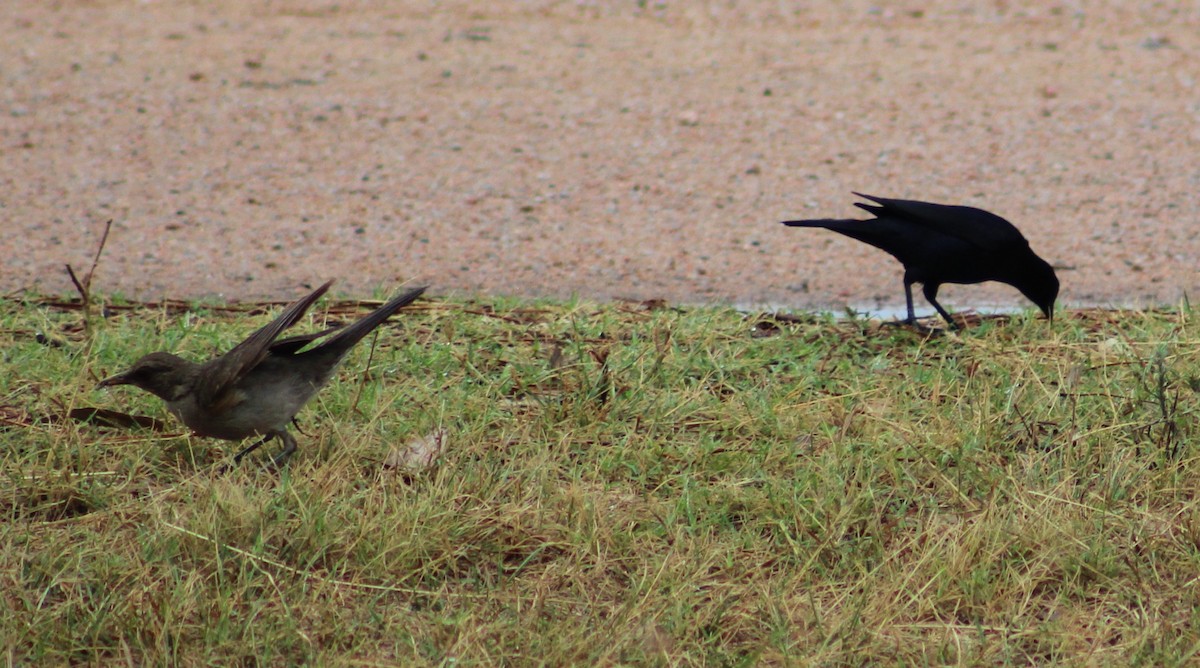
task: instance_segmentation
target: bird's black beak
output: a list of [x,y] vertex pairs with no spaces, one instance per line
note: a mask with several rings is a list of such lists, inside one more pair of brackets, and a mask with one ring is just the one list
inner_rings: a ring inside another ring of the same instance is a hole
[[104,379],[98,382],[94,389],[104,388],[119,385],[129,384],[130,382],[126,374],[118,374]]

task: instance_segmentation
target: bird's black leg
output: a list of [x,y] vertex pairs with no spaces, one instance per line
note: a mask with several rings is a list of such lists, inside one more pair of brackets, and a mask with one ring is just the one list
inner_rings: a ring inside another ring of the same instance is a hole
[[297,444],[294,438],[287,431],[279,431],[276,434],[284,444],[283,450],[273,458],[273,462],[276,467],[281,466],[294,453],[297,448]]
[[960,329],[960,326],[954,321],[950,315],[936,300],[936,296],[939,285],[935,284],[925,284],[923,287],[923,293],[927,300],[934,306],[937,311],[946,321],[952,329]]
[[907,316],[904,324],[912,324],[916,322],[912,293],[912,285],[914,281],[910,279],[906,276],[904,280],[904,284],[906,299]]
[[[908,317],[903,320],[896,320],[895,323],[883,323],[889,326],[899,327],[901,325],[905,325],[912,326],[917,324],[917,313],[912,310],[912,284],[917,282],[905,275],[904,280],[904,298],[905,306],[908,307]],[[917,329],[922,329],[922,327],[917,327]]]
[[241,460],[247,455],[253,452],[266,443],[271,439],[275,437],[274,433],[265,436],[260,440],[245,448],[235,455],[234,460],[234,464],[240,464]]

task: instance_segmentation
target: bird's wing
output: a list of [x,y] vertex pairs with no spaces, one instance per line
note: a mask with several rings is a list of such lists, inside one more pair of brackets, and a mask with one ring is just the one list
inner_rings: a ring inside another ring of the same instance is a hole
[[909,200],[882,198],[855,192],[855,194],[878,204],[855,203],[855,205],[879,217],[890,216],[899,218],[942,234],[955,237],[985,250],[993,250],[1012,246],[1028,245],[1027,241],[1017,228],[1000,216],[984,210],[968,206],[946,205]]
[[[203,407],[221,404],[224,396],[246,373],[265,358],[279,334],[296,323],[303,315],[331,286],[332,280],[322,285],[306,296],[292,303],[275,319],[255,332],[227,353],[203,365],[195,389],[198,404]],[[303,336],[282,340],[285,347],[301,347],[309,341],[297,342]]]

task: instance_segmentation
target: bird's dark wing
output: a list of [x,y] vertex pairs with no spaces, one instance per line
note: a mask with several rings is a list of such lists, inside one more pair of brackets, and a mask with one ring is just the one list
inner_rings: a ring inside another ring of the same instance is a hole
[[1002,217],[981,209],[965,206],[939,204],[916,201],[876,197],[856,192],[855,194],[878,204],[855,203],[855,205],[881,218],[887,216],[900,218],[939,233],[958,238],[982,249],[991,251],[1010,247],[1028,245],[1027,241],[1017,228]]
[[[332,280],[319,287],[308,295],[292,303],[275,319],[255,332],[227,353],[201,366],[195,389],[197,403],[203,407],[216,406],[224,401],[224,394],[230,389],[250,370],[265,358],[278,335],[296,323],[303,315],[331,286]],[[284,340],[285,347],[300,348],[309,341],[295,342],[303,336]]]

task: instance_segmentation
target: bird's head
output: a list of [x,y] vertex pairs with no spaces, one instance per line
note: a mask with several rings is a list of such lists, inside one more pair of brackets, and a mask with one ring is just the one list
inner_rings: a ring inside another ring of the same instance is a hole
[[1018,289],[1040,309],[1047,318],[1052,321],[1054,307],[1059,291],[1060,283],[1052,266],[1035,255],[1030,258],[1028,265],[1021,272],[1021,280],[1015,284]]
[[149,392],[166,401],[175,400],[187,393],[191,387],[196,367],[193,363],[166,352],[155,352],[141,358],[128,370],[100,381],[96,387],[109,387],[119,385],[132,385]]

